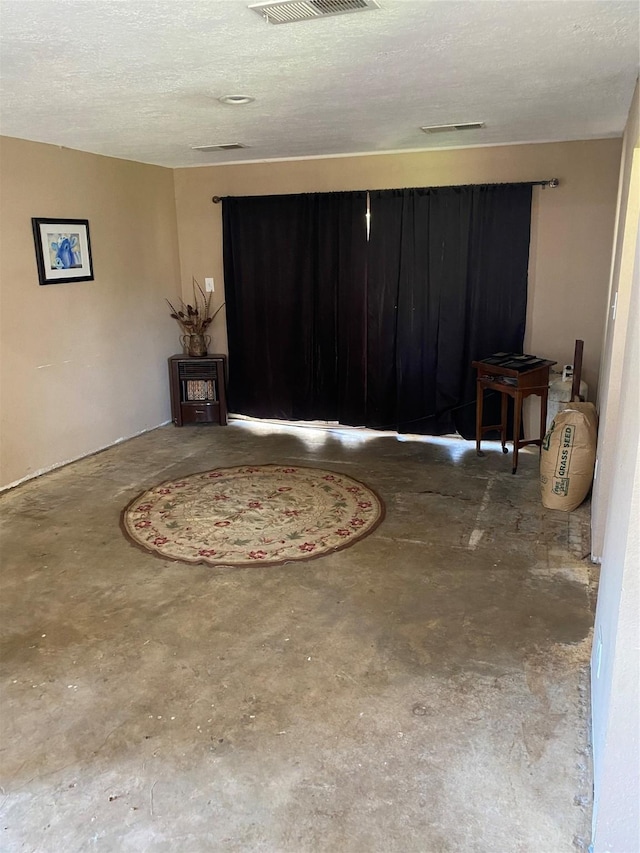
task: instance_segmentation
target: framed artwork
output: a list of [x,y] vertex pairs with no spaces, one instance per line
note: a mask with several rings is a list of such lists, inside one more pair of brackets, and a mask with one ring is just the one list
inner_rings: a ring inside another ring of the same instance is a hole
[[32,218],[36,257],[40,285],[94,280],[93,273],[88,220],[41,218]]

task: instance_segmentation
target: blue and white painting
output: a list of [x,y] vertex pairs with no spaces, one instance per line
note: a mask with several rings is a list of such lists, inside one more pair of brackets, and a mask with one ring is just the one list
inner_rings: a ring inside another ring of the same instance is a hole
[[64,283],[94,280],[88,220],[78,219],[60,219],[32,217],[32,226],[35,244],[38,279],[40,285]]
[[82,259],[79,233],[47,233],[46,240],[49,255],[50,267],[53,270],[76,269],[82,267]]

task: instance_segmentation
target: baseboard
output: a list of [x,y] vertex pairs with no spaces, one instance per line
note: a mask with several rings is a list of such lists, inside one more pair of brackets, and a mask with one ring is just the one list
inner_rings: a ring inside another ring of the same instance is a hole
[[87,458],[122,443],[171,423],[171,418],[155,426],[144,429],[130,435],[121,437],[110,443],[83,454],[38,470],[27,475],[20,479],[0,487],[0,493],[18,486],[24,483],[50,472],[66,466],[82,459]]

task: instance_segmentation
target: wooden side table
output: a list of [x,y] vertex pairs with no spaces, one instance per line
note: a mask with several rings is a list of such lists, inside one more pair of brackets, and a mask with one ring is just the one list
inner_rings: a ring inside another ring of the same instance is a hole
[[[508,401],[510,396],[514,402],[513,449],[513,461],[512,474],[516,474],[519,449],[527,445],[541,446],[545,435],[550,367],[557,362],[535,357],[509,353],[498,353],[485,360],[472,362],[472,366],[477,369],[476,450],[478,455],[482,457],[481,444],[482,434],[499,429],[503,453],[506,453]],[[520,440],[523,400],[532,395],[541,396],[540,438],[536,439]],[[501,395],[501,423],[496,425],[483,426],[483,403],[485,390],[498,391]]]
[[176,426],[180,427],[185,424],[210,423],[227,425],[227,409],[226,390],[227,360],[224,354],[214,354],[204,357],[190,357],[182,355],[174,355],[169,358],[169,374],[172,418]]

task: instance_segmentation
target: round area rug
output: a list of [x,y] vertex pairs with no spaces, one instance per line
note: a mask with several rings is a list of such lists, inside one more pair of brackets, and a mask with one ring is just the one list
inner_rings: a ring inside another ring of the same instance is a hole
[[346,475],[314,468],[268,465],[221,468],[166,482],[146,491],[129,503],[122,513],[122,526],[125,533],[135,544],[165,559],[225,566],[271,565],[317,557],[350,545],[370,533],[384,517],[384,504],[372,489]]

